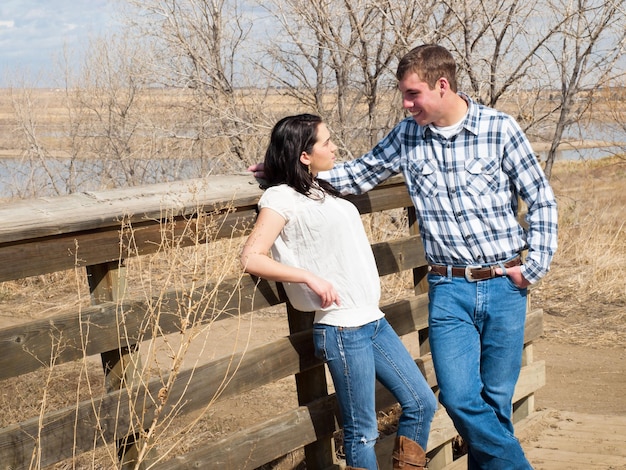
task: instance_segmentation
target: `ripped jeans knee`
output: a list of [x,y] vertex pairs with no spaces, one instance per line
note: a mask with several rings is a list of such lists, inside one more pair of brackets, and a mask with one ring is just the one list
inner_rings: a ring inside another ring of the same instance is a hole
[[379,436],[377,434],[372,436],[367,436],[363,435],[352,438],[346,438],[344,435],[344,443],[347,465],[358,468],[362,468],[375,470],[378,468],[375,451],[375,445]]

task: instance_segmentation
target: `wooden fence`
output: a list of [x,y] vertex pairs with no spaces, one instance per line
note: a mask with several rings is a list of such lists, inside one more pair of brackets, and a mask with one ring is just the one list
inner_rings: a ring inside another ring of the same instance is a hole
[[[32,315],[36,319],[0,329],[0,380],[13,381],[39,370],[100,356],[107,387],[102,393],[70,398],[73,405],[50,410],[42,406],[40,412],[0,428],[0,459],[2,469],[43,468],[105,448],[119,453],[121,468],[188,469],[255,469],[298,449],[304,449],[307,469],[340,468],[333,436],[340,427],[334,395],[330,393],[324,366],[314,358],[311,337],[312,314],[295,311],[287,302],[280,285],[240,275],[202,280],[192,279],[193,286],[168,287],[152,298],[130,295],[125,263],[176,250],[215,245],[246,235],[256,215],[256,203],[261,192],[251,177],[236,175],[16,202],[0,207],[0,281],[12,281],[50,273],[75,270],[86,275],[90,301],[52,316]],[[381,307],[400,336],[412,334],[420,344],[415,359],[434,390],[438,389],[428,349],[427,297],[423,288],[426,266],[410,200],[402,179],[396,177],[367,194],[351,198],[362,214],[407,208],[409,228],[393,239],[372,243],[380,275],[408,272],[415,286],[404,297]],[[183,335],[194,328],[263,309],[284,307],[290,335],[248,350],[204,361],[200,365],[148,375],[141,361],[141,349],[155,339],[173,334]],[[232,398],[289,376],[295,376],[298,406],[264,422],[180,452],[176,446],[161,454],[153,432],[166,414],[174,423],[227,398]],[[523,370],[515,393],[514,422],[534,411],[533,393],[545,383],[544,361],[533,361],[531,342],[542,334],[542,311],[528,309]],[[430,470],[442,469],[453,461],[456,431],[442,408],[435,416],[429,441]],[[377,448],[381,469],[389,468],[394,435],[381,436]],[[392,396],[383,389],[377,391],[377,409],[386,409],[395,404]]]

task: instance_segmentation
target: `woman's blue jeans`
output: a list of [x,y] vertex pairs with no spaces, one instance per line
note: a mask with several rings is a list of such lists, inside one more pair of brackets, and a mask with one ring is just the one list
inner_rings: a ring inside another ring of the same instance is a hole
[[514,433],[512,421],[512,398],[521,367],[527,299],[527,290],[519,288],[506,276],[471,283],[464,278],[438,275],[430,273],[428,277],[429,287],[429,338],[434,365],[440,392],[439,398],[454,423],[457,430],[469,446],[468,469],[503,470],[532,469]]
[[316,356],[327,362],[333,381],[343,422],[345,451],[347,465],[372,470],[378,469],[374,447],[378,436],[378,430],[375,403],[375,379],[391,391],[402,407],[397,434],[418,442],[425,450],[432,420],[437,407],[436,398],[425,379],[401,340],[386,320],[383,318],[359,327],[339,327],[320,324],[314,325],[313,335]]

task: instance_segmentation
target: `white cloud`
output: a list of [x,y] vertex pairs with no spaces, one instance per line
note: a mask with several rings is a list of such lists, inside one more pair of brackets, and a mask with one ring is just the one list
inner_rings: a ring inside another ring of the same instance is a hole
[[108,0],[0,0],[0,87],[5,86],[13,74],[22,76],[24,70],[28,70],[35,76],[52,75],[55,70],[55,62],[62,56],[64,47],[70,48],[73,52],[80,53],[91,38],[110,30],[114,25],[113,15],[115,2]]

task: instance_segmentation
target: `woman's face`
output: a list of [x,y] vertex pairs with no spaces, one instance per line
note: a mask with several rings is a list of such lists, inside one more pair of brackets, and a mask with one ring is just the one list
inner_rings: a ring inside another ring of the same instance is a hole
[[303,164],[308,165],[313,176],[317,176],[318,172],[333,169],[335,158],[334,152],[337,150],[337,146],[331,141],[329,131],[324,123],[320,123],[317,128],[317,139],[310,154],[309,153],[303,152],[300,159]]

